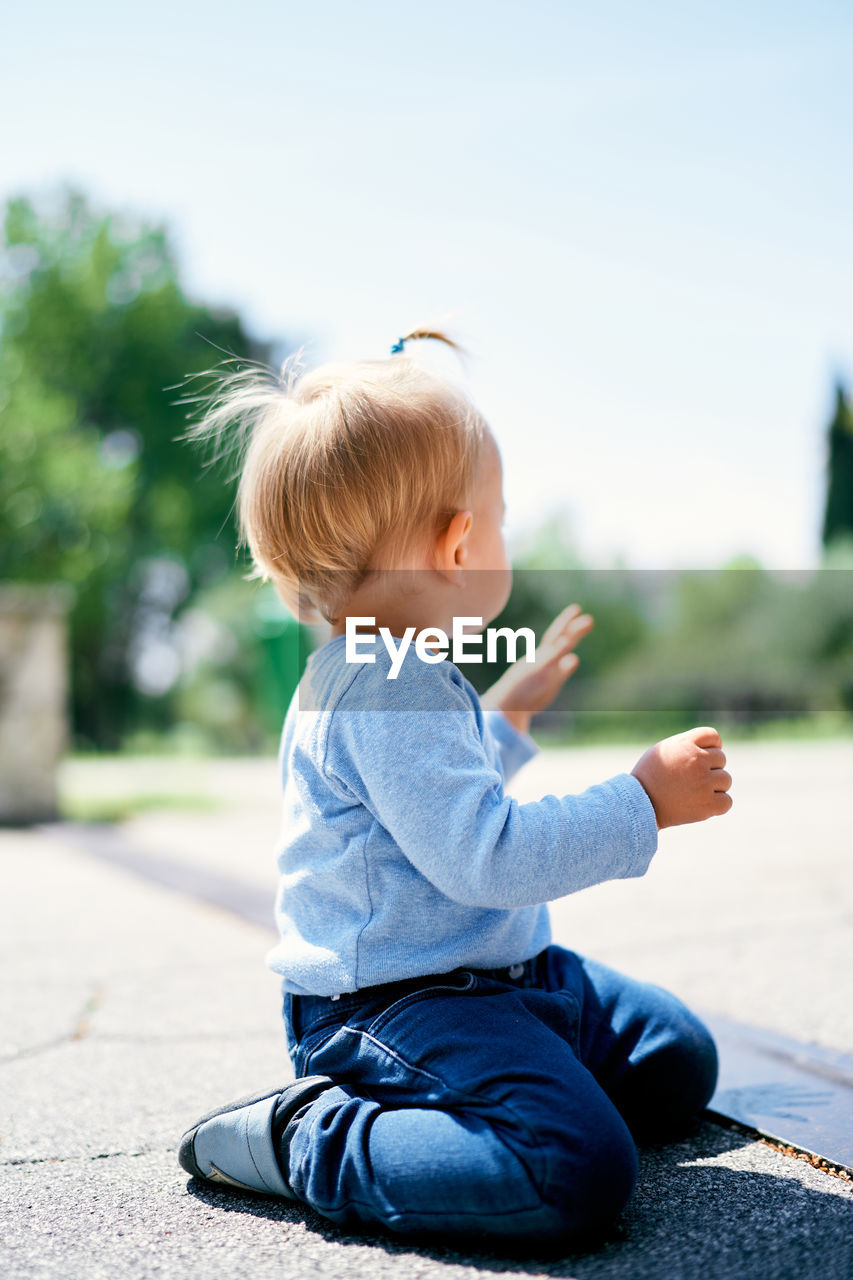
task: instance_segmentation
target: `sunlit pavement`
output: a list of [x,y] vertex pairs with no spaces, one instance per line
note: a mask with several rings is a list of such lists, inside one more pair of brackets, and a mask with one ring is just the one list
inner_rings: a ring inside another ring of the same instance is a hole
[[[561,901],[551,908],[555,940],[637,976],[668,986],[692,1005],[853,1054],[853,979],[847,957],[853,938],[853,737],[849,741],[734,745],[728,751],[735,805],[726,817],[662,833],[658,852],[644,878],[601,885]],[[276,882],[274,858],[279,803],[276,760],[185,761],[154,758],[128,762],[70,762],[64,773],[66,787],[78,797],[188,797],[217,807],[184,813],[168,810],[141,814],[122,825],[123,834],[132,845],[247,881],[273,898]],[[633,766],[641,750],[630,746],[544,752],[519,774],[511,789],[522,803],[547,793],[573,792]]]
[[[98,859],[54,829],[1,833],[3,982],[0,1057],[3,1075],[0,1157],[4,1172],[0,1265],[6,1277],[194,1276],[472,1277],[486,1273],[591,1277],[795,1277],[817,1267],[853,1275],[852,1184],[709,1123],[687,1142],[643,1152],[639,1185],[620,1232],[595,1252],[555,1259],[517,1258],[416,1249],[385,1238],[346,1237],[300,1207],[189,1184],[174,1158],[181,1129],[209,1106],[287,1076],[276,980],[262,966],[271,931]],[[830,1048],[853,1052],[853,1010],[849,958],[853,912],[853,841],[849,817],[853,742],[732,747],[735,807],[727,818],[667,833],[646,878],[597,887],[554,906],[555,939],[674,990],[694,1006]],[[207,795],[228,802],[220,809],[148,812],[125,823],[122,836],[138,848],[226,875],[273,894],[277,800],[274,762],[71,764],[65,781],[78,793]],[[515,790],[522,802],[548,791],[576,790],[633,764],[638,751],[612,749],[544,754],[519,777]]]

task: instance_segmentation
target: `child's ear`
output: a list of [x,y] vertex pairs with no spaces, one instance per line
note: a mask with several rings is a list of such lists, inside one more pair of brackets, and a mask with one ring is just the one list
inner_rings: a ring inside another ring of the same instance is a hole
[[436,569],[441,572],[453,573],[462,567],[467,555],[467,541],[473,520],[472,511],[460,511],[455,513],[445,530],[436,539],[434,560]]

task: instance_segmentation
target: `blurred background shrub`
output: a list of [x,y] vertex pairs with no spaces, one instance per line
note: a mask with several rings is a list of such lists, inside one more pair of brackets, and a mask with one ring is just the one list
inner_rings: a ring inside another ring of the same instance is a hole
[[[203,673],[217,672],[219,698],[211,698],[197,730],[211,742],[219,725],[227,749],[258,747],[272,719],[258,695],[270,624],[258,622],[257,633],[239,615],[248,609],[264,610],[239,581],[248,566],[236,557],[232,499],[221,473],[204,467],[198,452],[180,442],[186,409],[177,403],[187,378],[230,357],[267,360],[272,349],[250,338],[238,315],[188,301],[164,229],[94,211],[80,193],[63,192],[46,205],[19,198],[6,206],[0,282],[0,579],[31,582],[62,581],[72,585],[77,595],[71,618],[73,726],[77,745],[114,749],[133,736],[170,732],[190,711],[195,716]],[[199,618],[209,605],[209,623],[200,657]]]
[[[299,629],[269,587],[245,581],[249,565],[235,550],[232,479],[182,442],[187,379],[229,359],[279,361],[289,348],[252,339],[237,314],[188,300],[165,229],[95,210],[80,193],[65,191],[45,204],[19,198],[6,205],[0,272],[0,581],[70,583],[76,595],[71,618],[72,723],[76,748],[248,752],[272,749],[306,651],[317,637]],[[497,625],[532,626],[537,633],[572,599],[596,616],[596,628],[583,644],[581,668],[541,724],[548,733],[583,737],[661,734],[707,720],[749,728],[794,722],[839,730],[853,727],[853,420],[844,389],[838,386],[829,430],[823,566],[813,573],[771,574],[752,561],[735,561],[715,572],[658,574],[584,566],[562,517],[551,518],[517,547],[514,595]],[[483,688],[501,673],[499,666],[466,669]]]

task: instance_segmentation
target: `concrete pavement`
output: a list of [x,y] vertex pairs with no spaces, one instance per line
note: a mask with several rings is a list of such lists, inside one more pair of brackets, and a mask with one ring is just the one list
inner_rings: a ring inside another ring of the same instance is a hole
[[[279,1022],[277,981],[262,966],[269,932],[98,860],[48,831],[0,833],[2,988],[0,992],[0,1157],[5,1191],[0,1219],[0,1269],[11,1280],[183,1277],[390,1277],[459,1280],[484,1274],[594,1278],[694,1277],[787,1280],[814,1268],[853,1277],[853,1191],[850,1184],[735,1133],[707,1124],[687,1142],[641,1152],[641,1179],[620,1233],[595,1252],[555,1259],[513,1258],[411,1248],[386,1237],[348,1237],[300,1207],[189,1183],[174,1159],[180,1132],[202,1110],[290,1074]],[[853,1048],[849,953],[853,873],[846,808],[853,774],[853,743],[732,750],[736,808],[725,821],[667,834],[646,880],[599,887],[555,907],[556,938],[643,977],[664,981],[693,1003],[848,1052]],[[271,886],[269,851],[276,825],[275,765],[218,764],[199,773],[198,788],[233,797],[221,813],[150,814],[126,824],[135,841]],[[519,796],[577,788],[633,762],[630,752],[548,754],[519,778]]]

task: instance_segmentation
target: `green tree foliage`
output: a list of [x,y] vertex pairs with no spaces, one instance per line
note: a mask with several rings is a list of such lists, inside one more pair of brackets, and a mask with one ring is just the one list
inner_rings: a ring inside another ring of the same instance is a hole
[[828,431],[828,467],[826,503],[822,539],[825,547],[840,539],[853,539],[853,412],[842,384],[837,384],[836,389],[836,399],[834,415]]
[[[622,738],[653,739],[703,723],[717,723],[723,729],[793,721],[843,725],[853,716],[853,546],[838,540],[818,571],[769,572],[749,557],[737,557],[721,569],[694,571],[628,571],[621,567],[593,570],[583,564],[564,521],[548,519],[516,551],[512,597],[496,625],[532,628],[538,637],[563,606],[575,601],[595,617],[595,629],[579,645],[580,666],[552,708],[537,718],[537,727],[578,740]],[[467,667],[466,674],[485,689],[504,667]]]
[[80,194],[63,193],[48,208],[23,198],[10,201],[5,212],[5,240],[0,256],[0,578],[32,582],[64,580],[76,589],[72,631],[74,725],[79,737],[98,746],[116,746],[148,705],[169,712],[161,697],[171,685],[168,646],[162,641],[175,610],[196,591],[234,570],[235,533],[229,493],[221,476],[203,468],[198,453],[178,440],[185,427],[184,409],[175,403],[186,377],[220,363],[224,353],[240,358],[265,358],[268,352],[251,341],[237,315],[194,303],[185,296],[167,235],[162,228],[95,211]]
[[175,718],[169,733],[172,744],[202,751],[258,752],[271,748],[280,734],[283,717],[311,646],[311,636],[291,616],[270,584],[248,583],[233,573],[196,593],[177,621],[186,668],[174,691],[170,706]]
[[[185,430],[185,408],[177,403],[188,377],[220,364],[224,356],[268,360],[269,352],[250,339],[238,317],[188,300],[164,229],[94,210],[81,195],[65,192],[46,207],[21,198],[7,204],[0,260],[0,580],[71,583],[77,595],[72,617],[73,715],[78,740],[102,747],[117,747],[130,733],[178,729],[203,744],[255,750],[273,737],[304,657],[306,637],[285,614],[270,588],[245,583],[234,552],[233,487],[179,439]],[[595,731],[606,722],[616,731],[666,732],[716,718],[741,722],[853,710],[853,412],[840,386],[832,425],[824,541],[829,548],[823,571],[786,580],[741,563],[715,573],[651,575],[584,567],[563,520],[545,523],[517,555],[513,596],[496,626],[532,627],[538,636],[565,605],[575,600],[595,616],[596,627],[580,648],[581,664],[551,715],[551,724]],[[466,670],[484,688],[503,670],[495,664]]]
[[660,574],[664,609],[644,641],[602,679],[590,708],[659,733],[672,732],[703,722],[747,726],[780,720],[805,720],[828,715],[839,723],[853,711],[853,574],[848,567],[773,574],[745,557],[720,570]]

